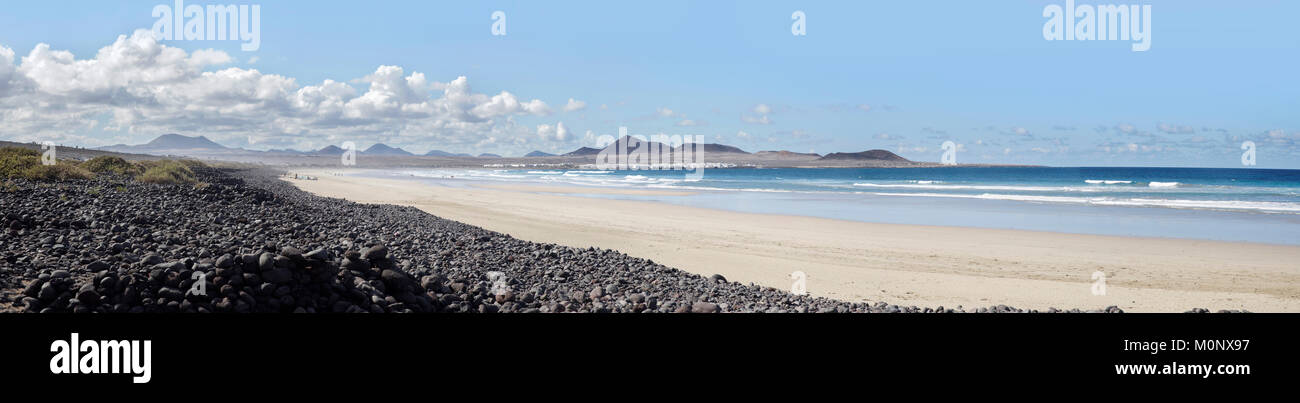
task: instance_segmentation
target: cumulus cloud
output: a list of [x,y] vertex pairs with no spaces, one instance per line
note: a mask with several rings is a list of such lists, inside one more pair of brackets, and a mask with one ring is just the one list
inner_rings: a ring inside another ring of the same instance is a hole
[[569,132],[563,122],[559,122],[554,126],[547,124],[541,124],[537,126],[536,134],[539,139],[545,141],[552,141],[563,142],[569,140]]
[[0,46],[0,98],[7,96],[12,92],[17,92],[20,86],[24,85],[26,81],[25,76],[18,74],[14,65],[14,51],[4,46]]
[[570,112],[584,110],[587,106],[586,102],[569,98],[567,103],[563,109],[566,112]]
[[769,105],[763,104],[757,104],[752,110],[752,114],[742,114],[741,118],[743,122],[756,124],[767,125],[772,123],[768,116],[768,115],[772,113],[772,109]]
[[160,44],[148,30],[139,30],[131,35],[122,35],[88,59],[77,59],[72,53],[39,44],[15,66],[15,52],[0,45],[0,135],[22,141],[46,140],[69,141],[103,121],[104,130],[146,134],[174,132],[206,135],[219,140],[276,145],[323,144],[349,140],[422,143],[437,142],[441,145],[480,144],[517,144],[528,139],[528,130],[516,124],[513,117],[525,115],[546,116],[552,111],[541,99],[523,100],[506,90],[494,95],[472,92],[466,76],[439,83],[418,72],[407,72],[400,66],[380,66],[372,73],[353,82],[326,80],[316,85],[301,85],[294,78],[237,67],[220,68],[234,61],[227,53],[213,49],[190,52]]

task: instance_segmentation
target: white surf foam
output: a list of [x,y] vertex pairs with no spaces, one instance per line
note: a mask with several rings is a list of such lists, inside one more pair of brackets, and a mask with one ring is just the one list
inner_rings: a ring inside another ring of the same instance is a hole
[[1221,210],[1300,213],[1300,203],[1237,201],[1164,199],[1133,198],[1129,199],[1072,197],[1068,196],[1048,196],[993,194],[988,193],[977,195],[971,195],[936,193],[871,193],[875,195],[888,196],[934,197],[1040,202],[1083,204],[1109,206],[1154,207]]

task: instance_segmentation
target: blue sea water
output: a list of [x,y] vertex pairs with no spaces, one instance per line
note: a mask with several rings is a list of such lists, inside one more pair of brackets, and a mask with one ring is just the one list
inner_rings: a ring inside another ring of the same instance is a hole
[[498,181],[622,188],[673,189],[692,191],[687,195],[644,196],[577,193],[581,196],[659,201],[666,203],[749,212],[798,215],[887,223],[967,226],[1094,234],[1163,237],[1300,244],[1300,170],[1185,168],[1069,167],[946,167],[942,168],[832,168],[706,169],[697,180],[683,171],[661,170],[615,171],[511,169],[452,170],[408,170],[387,173],[453,186],[479,181]]

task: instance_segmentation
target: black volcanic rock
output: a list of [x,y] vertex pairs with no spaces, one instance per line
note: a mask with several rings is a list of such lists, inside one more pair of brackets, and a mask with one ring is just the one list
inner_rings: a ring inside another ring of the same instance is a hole
[[362,154],[371,155],[407,156],[414,155],[400,148],[391,147],[381,143],[376,143],[362,152]]
[[[875,302],[853,302],[793,294],[779,289],[730,281],[722,276],[701,276],[608,249],[570,247],[531,242],[429,214],[414,207],[359,203],[310,195],[281,179],[282,171],[194,167],[195,175],[209,186],[146,184],[111,176],[62,182],[57,186],[15,178],[0,195],[6,219],[24,223],[19,227],[0,231],[0,310],[54,313],[103,312],[276,312],[280,313],[515,312],[701,312],[1026,312],[1012,307],[924,308]],[[90,224],[72,231],[66,222],[71,216]],[[1119,308],[1109,308],[1095,312],[1118,312]]]
[[912,162],[887,150],[874,149],[871,150],[853,153],[830,153],[817,160],[849,160],[874,161]]
[[555,156],[555,154],[552,154],[544,152],[537,150],[535,150],[524,155],[524,157],[548,157]]

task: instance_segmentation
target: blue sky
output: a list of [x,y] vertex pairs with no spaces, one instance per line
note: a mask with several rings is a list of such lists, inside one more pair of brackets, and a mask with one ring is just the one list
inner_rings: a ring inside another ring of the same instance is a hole
[[[1300,81],[1294,72],[1300,60],[1300,34],[1292,28],[1300,3],[1280,1],[1150,1],[1152,16],[1150,51],[1133,52],[1128,41],[1048,41],[1043,38],[1044,6],[1062,1],[869,1],[797,2],[784,1],[608,2],[548,1],[502,2],[220,2],[261,5],[261,46],[256,52],[243,52],[236,41],[160,41],[189,53],[214,48],[229,57],[201,68],[202,73],[255,71],[292,81],[281,85],[289,92],[329,80],[348,84],[358,97],[369,90],[380,66],[400,66],[402,78],[420,72],[429,82],[427,98],[442,98],[444,85],[464,76],[472,92],[489,97],[506,92],[522,101],[539,100],[548,107],[541,113],[511,110],[473,116],[467,122],[397,113],[381,122],[330,118],[304,122],[302,116],[276,122],[241,114],[278,111],[264,99],[242,100],[250,109],[156,110],[157,99],[185,87],[155,83],[148,97],[117,98],[134,90],[128,79],[118,91],[44,94],[53,98],[10,96],[0,138],[29,141],[47,137],[73,144],[139,143],[166,132],[206,135],[231,146],[317,148],[349,139],[364,146],[380,141],[418,152],[434,149],[519,155],[534,149],[560,153],[588,144],[587,134],[615,134],[621,125],[638,134],[697,134],[751,151],[778,149],[820,153],[885,148],[914,160],[939,161],[943,140],[961,144],[957,162],[1022,163],[1073,166],[1240,166],[1241,141],[1255,141],[1260,168],[1300,168]],[[22,61],[40,42],[87,60],[120,37],[154,25],[151,9],[161,1],[8,3],[0,16],[0,45],[13,51],[11,70],[28,71],[38,84],[42,74],[22,67]],[[507,35],[491,36],[492,11],[505,11]],[[791,35],[792,11],[806,13],[807,36]],[[22,103],[59,102],[60,96],[77,106],[48,110]],[[585,103],[585,108],[565,111],[569,99]],[[136,116],[127,124],[113,123],[122,116]],[[554,135],[561,123],[568,135]]]

